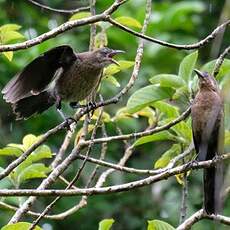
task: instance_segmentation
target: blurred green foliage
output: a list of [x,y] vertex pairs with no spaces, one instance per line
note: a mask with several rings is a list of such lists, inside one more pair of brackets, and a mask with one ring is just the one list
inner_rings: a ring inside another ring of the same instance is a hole
[[[215,45],[215,41],[196,52],[190,52],[171,49],[149,42],[145,42],[145,51],[141,69],[138,79],[128,95],[124,96],[118,104],[107,106],[103,117],[108,135],[116,135],[116,126],[121,128],[123,133],[129,133],[143,130],[148,125],[153,126],[158,120],[158,125],[163,125],[176,117],[187,107],[191,91],[196,85],[196,80],[192,71],[194,67],[210,71],[213,67],[213,60],[217,57],[210,54],[211,47]],[[112,229],[120,230],[129,230],[150,229],[156,219],[166,222],[173,226],[178,226],[182,187],[174,177],[166,181],[162,181],[150,186],[123,193],[90,197],[86,208],[81,210],[64,220],[57,221],[43,220],[39,226],[61,230],[67,228],[72,229],[76,225],[78,230],[98,229],[99,223],[102,219],[114,218]],[[146,34],[162,40],[179,44],[187,44],[195,42],[205,37],[215,28],[225,5],[218,0],[182,1],[159,1],[154,0],[151,21]],[[190,119],[166,131],[135,140],[136,149],[132,158],[128,163],[129,167],[143,168],[164,167],[171,158],[188,146],[191,140]],[[138,39],[127,33],[105,23],[98,23],[97,30],[97,47],[109,44],[109,47],[126,51],[122,58],[124,68],[122,70],[112,66],[106,69],[104,79],[99,90],[105,99],[112,97],[128,82],[132,69],[133,61],[135,57]],[[58,14],[40,9],[23,0],[0,0],[0,5],[2,9],[0,16],[0,25],[13,24],[21,25],[16,30],[27,39],[35,37],[69,20],[70,16]],[[16,122],[9,107],[1,97],[0,102],[1,109],[0,118],[0,144],[2,155],[8,155],[7,148],[14,148],[15,157],[21,154],[19,146],[10,145],[3,149],[9,143],[20,143],[26,134],[31,133],[37,136],[41,135],[61,121],[54,108],[37,117],[24,121]],[[89,45],[89,26],[84,26],[66,32],[41,44],[31,48],[14,52],[13,59],[11,63],[4,55],[0,55],[0,66],[1,74],[0,83],[1,89],[26,64],[43,52],[57,45],[66,44],[70,45],[80,52],[87,50]],[[138,31],[144,19],[145,5],[143,0],[130,0],[113,15],[116,20]],[[202,204],[202,177],[200,171],[190,173],[189,178],[188,216],[200,208]],[[43,148],[43,152],[48,152],[49,157],[44,156],[41,160],[48,163],[51,152],[55,153],[59,148],[65,135],[64,130],[51,137]],[[229,65],[230,61],[226,60],[218,78],[223,89],[227,102],[229,102]],[[119,141],[109,144],[106,160],[115,162],[122,156],[124,148]],[[109,177],[107,184],[111,183],[116,184],[138,179],[133,175],[116,172]],[[73,206],[79,199],[75,197],[61,199],[55,206],[55,213],[59,213]],[[56,8],[76,7],[79,1],[52,1],[44,0],[43,3]],[[17,184],[17,186],[31,188],[37,186],[41,180],[38,178]],[[0,227],[6,224],[13,212],[4,209],[0,217]],[[83,185],[94,166],[90,164],[84,169],[83,176],[76,186]],[[107,8],[113,1],[102,1],[98,0],[96,6],[98,14]],[[213,223],[209,221],[202,221],[195,225],[194,229],[212,229]],[[53,199],[49,198],[42,198],[36,205],[35,210],[42,210]],[[77,160],[65,173],[71,179],[81,162]],[[3,169],[13,159],[8,156],[0,156],[0,165]],[[228,45],[229,31],[227,31],[222,42],[221,50]],[[230,202],[228,198],[225,203],[224,214],[230,216]],[[19,199],[9,198],[6,201],[14,205],[23,202],[24,198]],[[0,188],[11,187],[10,181],[4,180],[0,182]],[[93,156],[97,157],[99,153],[99,146],[94,146],[93,151]],[[45,172],[49,172],[44,163],[31,163],[40,165]],[[72,110],[66,105],[66,113],[73,114]],[[226,121],[226,130],[230,127],[228,115]],[[82,127],[82,122],[78,122],[78,130]],[[22,41],[23,37],[18,36],[16,41]],[[226,113],[230,112],[229,107],[226,103]],[[229,134],[225,142],[229,146]],[[27,216],[26,221],[31,222],[31,218]],[[147,101],[142,100],[146,93]],[[77,17],[86,17],[86,13]],[[12,38],[7,43],[15,42]],[[58,182],[54,187],[61,187]],[[169,88],[167,92],[161,88]],[[135,20],[127,19],[132,16]],[[18,176],[14,180],[18,182]]]

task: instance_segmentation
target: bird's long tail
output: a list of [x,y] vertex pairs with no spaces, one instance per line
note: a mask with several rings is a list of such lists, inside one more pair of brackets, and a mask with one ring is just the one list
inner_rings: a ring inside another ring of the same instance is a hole
[[45,91],[37,95],[34,95],[21,99],[18,101],[12,104],[12,106],[13,110],[16,115],[16,118],[17,120],[26,119],[33,115],[42,113],[42,112],[46,110],[50,107],[55,103],[55,99],[51,96],[49,92]]
[[203,174],[204,180],[204,208],[207,214],[217,214],[221,212],[222,204],[221,197],[222,177],[223,179],[222,172],[222,164],[220,163],[219,162],[216,166],[204,169],[204,176]]

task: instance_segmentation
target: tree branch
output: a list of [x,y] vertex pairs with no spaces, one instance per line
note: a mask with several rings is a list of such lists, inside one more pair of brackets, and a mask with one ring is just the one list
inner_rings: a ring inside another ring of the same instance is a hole
[[189,50],[201,48],[203,46],[207,44],[215,38],[220,32],[220,31],[224,30],[226,26],[229,26],[230,22],[230,20],[227,21],[222,24],[214,29],[212,33],[205,38],[198,42],[192,44],[184,45],[180,45],[172,43],[170,43],[144,35],[129,28],[117,22],[109,16],[108,15],[105,19],[105,21],[107,21],[113,25],[124,31],[133,35],[144,39],[151,42],[167,47],[175,49],[183,50],[181,49]]
[[46,5],[45,5],[33,0],[27,0],[27,1],[36,6],[42,9],[57,13],[66,14],[73,14],[83,11],[89,10],[89,6],[80,7],[76,9],[66,10],[62,9],[58,9],[50,7]]
[[35,38],[19,43],[7,45],[1,45],[0,48],[0,52],[7,51],[14,51],[28,48],[34,46],[54,37],[67,31],[73,28],[78,27],[85,25],[86,25],[100,21],[102,21],[109,15],[116,11],[120,5],[125,4],[126,0],[121,1],[115,0],[113,4],[106,10],[103,13],[93,16],[78,20],[69,21],[64,23],[56,28],[45,33]]
[[[6,197],[9,196],[33,196],[28,199],[22,206],[24,211],[25,204],[35,196],[71,196],[88,195],[86,196],[92,195],[107,194],[120,192],[124,191],[128,191],[133,189],[149,185],[157,182],[163,180],[167,179],[172,176],[186,172],[192,169],[201,169],[211,167],[219,162],[230,158],[230,153],[221,156],[212,160],[205,161],[199,162],[187,163],[165,171],[157,175],[147,177],[147,178],[127,183],[123,184],[99,188],[100,187],[72,189],[66,190],[53,189],[45,190],[41,188],[42,186],[39,186],[38,189],[11,189],[13,190],[4,189],[0,190],[0,196]],[[43,182],[43,186],[44,188],[44,180]]]

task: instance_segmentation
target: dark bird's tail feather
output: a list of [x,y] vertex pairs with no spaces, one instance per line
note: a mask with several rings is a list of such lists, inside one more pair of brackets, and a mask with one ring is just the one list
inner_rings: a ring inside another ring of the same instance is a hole
[[207,214],[211,215],[212,214],[217,214],[221,212],[222,208],[222,200],[221,195],[223,179],[223,168],[222,163],[217,163],[216,166],[205,169],[204,170],[204,176],[203,174],[204,180],[204,208]]
[[45,91],[37,95],[34,95],[21,99],[18,101],[12,104],[12,108],[15,114],[16,114],[16,118],[17,120],[26,119],[32,116],[32,115],[39,114],[46,110],[54,104],[55,102],[54,98],[51,96],[49,92]]

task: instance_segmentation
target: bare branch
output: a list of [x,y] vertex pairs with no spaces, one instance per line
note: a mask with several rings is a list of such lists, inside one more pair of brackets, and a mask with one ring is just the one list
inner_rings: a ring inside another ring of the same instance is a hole
[[[4,189],[0,190],[0,196],[6,197],[7,196],[31,196],[22,206],[24,211],[25,205],[29,205],[26,203],[36,196],[69,196],[88,195],[86,196],[93,195],[115,193],[123,191],[127,191],[152,184],[162,180],[168,179],[169,177],[186,172],[192,169],[201,169],[211,167],[219,162],[230,158],[230,153],[221,156],[212,160],[190,163],[190,162],[165,171],[157,175],[152,176],[139,180],[123,184],[99,188],[100,187],[87,188],[83,188],[64,190],[52,189],[46,190],[40,188],[45,186],[44,180],[41,187],[41,184],[38,189],[11,189],[13,190]],[[20,207],[20,212],[22,209]]]
[[204,213],[203,209],[201,209],[195,213],[186,220],[180,225],[177,228],[177,230],[187,230],[191,229],[192,226],[199,221],[203,219],[211,219],[211,220],[220,222],[227,225],[230,225],[230,218],[222,215],[217,215],[211,214],[213,215],[208,215]]
[[126,2],[126,0],[122,1],[116,1],[106,10],[103,13],[93,16],[78,20],[69,21],[64,23],[56,28],[45,33],[35,38],[28,40],[24,42],[7,45],[1,45],[0,48],[0,52],[7,51],[12,51],[24,49],[34,46],[54,37],[67,31],[73,28],[78,27],[85,25],[86,25],[100,21],[103,21],[107,16],[111,14],[118,9],[118,7]]
[[[102,138],[94,139],[93,141],[95,144],[117,140],[122,140],[134,138],[138,138],[140,137],[149,135],[166,130],[170,128],[175,125],[181,121],[186,119],[189,116],[191,107],[190,109],[190,106],[186,111],[182,113],[179,117],[172,121],[164,125],[151,129],[146,130],[146,131],[134,133],[122,135],[115,136],[111,136],[106,138]],[[85,145],[88,145],[93,140],[88,140],[81,144]],[[98,106],[101,103],[97,103]]]
[[109,16],[107,16],[105,20],[112,24],[113,25],[123,30],[124,31],[136,36],[144,39],[151,42],[167,47],[175,49],[183,50],[181,49],[189,50],[201,48],[203,46],[207,44],[215,38],[220,32],[220,31],[224,30],[226,26],[229,26],[230,22],[230,20],[227,21],[222,24],[214,29],[212,33],[205,38],[200,41],[196,43],[185,45],[179,45],[171,43],[170,43],[144,35],[129,28],[117,22]]
[[230,47],[229,45],[219,57],[216,62],[215,65],[213,72],[213,76],[216,77],[219,72],[220,68],[224,61],[224,59],[230,52]]
[[36,6],[42,9],[50,11],[57,13],[68,14],[72,14],[77,13],[83,11],[89,10],[89,6],[80,7],[76,9],[72,9],[68,10],[60,9],[53,8],[45,5],[33,0],[27,0],[27,1]]

